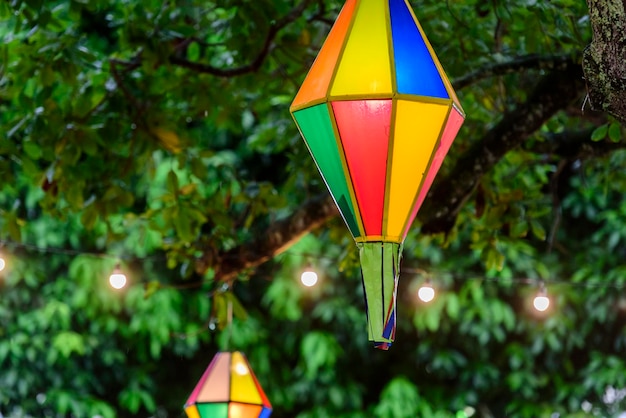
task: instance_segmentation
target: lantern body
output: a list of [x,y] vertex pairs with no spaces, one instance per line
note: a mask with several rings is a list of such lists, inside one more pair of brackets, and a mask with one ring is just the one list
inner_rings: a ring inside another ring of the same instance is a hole
[[188,418],[268,418],[271,414],[271,405],[244,355],[239,352],[218,352],[213,359],[197,384],[184,406]]
[[291,106],[290,111],[323,178],[359,248],[368,310],[369,337],[381,348],[387,348],[393,339],[395,328],[395,301],[402,243],[464,119],[464,113],[454,91],[407,0],[347,0]]

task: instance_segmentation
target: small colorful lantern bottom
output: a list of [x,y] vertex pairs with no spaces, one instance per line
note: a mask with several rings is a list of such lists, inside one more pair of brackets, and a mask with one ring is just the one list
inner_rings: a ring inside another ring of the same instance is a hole
[[272,411],[270,403],[252,370],[245,356],[240,352],[218,352],[209,365],[186,402],[184,407],[188,418],[268,418]]
[[394,341],[396,330],[396,304],[397,290],[400,271],[400,264],[402,249],[402,244],[389,242],[360,242],[356,244],[359,248],[362,278],[362,283],[364,288],[367,316],[368,334],[369,340],[373,342],[375,347],[384,350],[388,350]]

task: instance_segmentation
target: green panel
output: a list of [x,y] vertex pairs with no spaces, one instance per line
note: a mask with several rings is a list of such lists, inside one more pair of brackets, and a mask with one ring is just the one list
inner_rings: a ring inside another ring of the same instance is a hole
[[350,231],[355,238],[361,236],[355,216],[355,210],[351,198],[347,182],[349,181],[344,171],[344,166],[337,145],[328,105],[324,103],[294,112],[296,122],[321,174],[335,201]]
[[395,337],[396,305],[395,301],[399,274],[399,267],[402,247],[399,243],[381,242],[358,243],[362,275],[363,285],[365,293],[367,312],[369,340],[374,342],[378,348],[387,349]]
[[199,403],[195,406],[197,406],[201,418],[228,418],[228,403]]

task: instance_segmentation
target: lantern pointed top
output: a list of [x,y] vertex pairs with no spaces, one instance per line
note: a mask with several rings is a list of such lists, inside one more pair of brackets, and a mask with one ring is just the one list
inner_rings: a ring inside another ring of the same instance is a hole
[[215,356],[198,382],[185,404],[185,412],[189,418],[268,418],[271,413],[271,405],[244,355],[237,352],[219,352]]
[[431,99],[435,102],[452,102],[459,112],[464,115],[462,107],[431,45],[424,33],[407,0],[347,0],[292,104],[290,110],[294,111],[328,101],[415,96]]

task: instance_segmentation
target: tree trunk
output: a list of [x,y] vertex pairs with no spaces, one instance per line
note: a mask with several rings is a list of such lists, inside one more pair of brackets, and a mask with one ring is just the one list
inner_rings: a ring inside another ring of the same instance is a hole
[[593,36],[592,42],[586,49],[583,55],[583,69],[586,81],[589,101],[591,109],[607,112],[619,120],[622,124],[626,124],[626,0],[587,0]]

